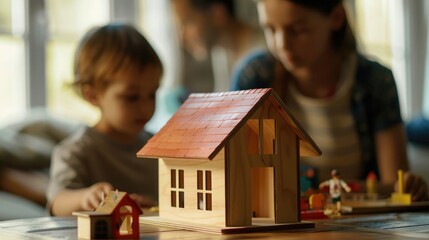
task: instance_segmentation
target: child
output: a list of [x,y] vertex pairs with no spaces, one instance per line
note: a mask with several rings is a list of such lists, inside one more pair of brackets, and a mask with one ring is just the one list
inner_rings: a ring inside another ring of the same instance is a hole
[[[257,53],[245,60],[234,75],[233,90],[266,87],[272,87],[286,103],[290,110],[314,139],[324,154],[319,158],[302,158],[302,164],[317,168],[320,175],[318,179],[329,178],[330,168],[335,167],[348,179],[363,179],[371,171],[377,172],[382,184],[392,186],[396,180],[396,170],[401,169],[408,170],[406,143],[395,82],[391,71],[379,64],[369,60],[358,53],[355,39],[348,23],[345,11],[341,0],[258,0],[257,4],[260,22],[264,30],[268,47],[273,57],[265,53]],[[408,172],[405,177],[407,191],[413,195],[413,200],[428,200],[428,191],[426,183],[420,178]]]
[[145,38],[134,28],[127,25],[112,24],[90,30],[82,39],[77,49],[74,68],[75,76],[74,86],[86,101],[99,109],[101,113],[101,118],[95,126],[82,129],[58,145],[53,152],[51,168],[51,177],[47,195],[49,209],[53,215],[70,215],[73,211],[86,210],[91,210],[97,207],[101,201],[101,192],[106,196],[109,191],[117,189],[128,192],[141,207],[149,207],[155,205],[157,200],[157,161],[140,159],[136,159],[136,152],[148,141],[149,134],[142,131],[145,125],[153,115],[155,107],[155,94],[158,88],[163,69],[159,58],[154,50]]

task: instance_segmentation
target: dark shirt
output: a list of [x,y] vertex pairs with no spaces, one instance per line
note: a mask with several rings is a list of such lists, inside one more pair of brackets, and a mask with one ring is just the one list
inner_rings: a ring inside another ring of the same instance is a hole
[[[363,180],[370,171],[374,171],[379,176],[378,172],[376,151],[375,134],[379,131],[387,129],[398,124],[402,124],[399,101],[395,81],[391,70],[374,61],[368,59],[361,55],[358,55],[355,80],[350,101],[355,126],[359,136],[359,140],[362,162],[362,178]],[[256,88],[264,88],[271,87],[275,77],[274,70],[276,62],[272,55],[267,52],[259,51],[251,54],[238,64],[232,75],[232,83],[231,90],[240,90]]]

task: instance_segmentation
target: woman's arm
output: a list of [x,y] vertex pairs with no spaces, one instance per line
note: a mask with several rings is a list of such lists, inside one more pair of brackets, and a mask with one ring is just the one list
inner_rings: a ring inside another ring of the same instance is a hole
[[[409,171],[409,166],[406,148],[406,138],[403,124],[398,124],[390,128],[377,132],[375,137],[376,141],[377,155],[379,171],[380,173],[381,185],[388,186],[390,192],[397,180],[397,172],[400,168],[405,171]],[[410,172],[406,172],[404,176],[404,191],[407,193],[411,193],[413,201],[417,201],[428,200],[428,190],[427,183],[420,177],[415,175]]]
[[384,184],[393,186],[397,179],[397,170],[400,169],[404,170],[404,172],[409,170],[409,166],[407,157],[406,146],[406,140],[405,135],[404,128],[403,124],[398,124],[390,128],[377,132],[375,137],[378,163],[379,170],[380,176],[381,184]]

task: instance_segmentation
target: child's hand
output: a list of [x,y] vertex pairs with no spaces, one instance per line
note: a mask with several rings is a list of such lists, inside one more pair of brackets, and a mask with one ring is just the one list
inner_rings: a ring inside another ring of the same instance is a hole
[[100,182],[95,184],[94,184],[88,188],[87,189],[84,194],[81,202],[81,206],[83,210],[89,211],[94,209],[98,207],[100,204],[102,200],[101,194],[103,191],[106,197],[108,193],[113,190],[113,186],[110,184],[106,182]]
[[[428,188],[427,184],[420,176],[414,175],[413,174],[409,172],[405,172],[404,175],[404,193],[410,193],[412,197],[412,201],[427,201],[428,199]],[[395,185],[395,191],[398,191],[398,182],[396,182]]]
[[130,193],[130,198],[134,200],[138,205],[141,208],[148,208],[153,207],[157,205],[155,201],[154,201],[149,197],[133,193],[131,195]]

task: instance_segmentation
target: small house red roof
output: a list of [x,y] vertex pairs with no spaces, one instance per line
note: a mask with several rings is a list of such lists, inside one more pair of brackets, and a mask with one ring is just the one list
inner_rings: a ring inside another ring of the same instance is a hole
[[[126,198],[130,198],[128,194],[126,192],[114,191],[110,191],[107,195],[102,203],[93,211],[78,212],[74,212],[73,215],[80,216],[102,216],[111,215],[116,209],[122,202]],[[130,199],[128,202],[134,209],[139,215],[143,214],[142,210],[139,207],[134,201]]]
[[[130,198],[128,194],[126,192],[122,192],[110,191],[106,197],[104,201],[95,211],[101,213],[108,214],[112,214],[112,213],[122,201],[125,198]],[[133,208],[137,210],[139,214],[143,213],[137,204],[132,200],[128,202],[132,205]]]
[[223,146],[227,139],[232,136],[262,103],[269,99],[276,106],[286,123],[289,124],[300,139],[300,150],[301,156],[311,156],[320,155],[321,151],[314,142],[300,126],[287,109],[277,95],[271,88],[259,89],[214,93],[203,93],[191,94],[179,109],[160,131],[148,141],[148,142],[137,154],[138,157],[160,158],[180,158],[203,159],[213,159]]

